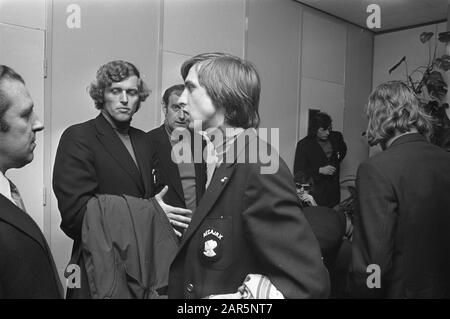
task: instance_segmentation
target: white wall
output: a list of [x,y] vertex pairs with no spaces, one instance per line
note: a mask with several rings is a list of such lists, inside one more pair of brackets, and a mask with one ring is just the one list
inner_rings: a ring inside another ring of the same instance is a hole
[[[261,77],[261,95],[259,112],[261,119],[260,128],[267,128],[269,132],[272,128],[279,129],[279,145],[274,145],[291,170],[294,158],[295,146],[297,139],[299,92],[300,42],[302,7],[293,1],[287,0],[274,1],[264,0],[250,0],[248,10],[248,26],[247,59],[254,63]],[[268,137],[268,142],[272,140]]]
[[368,145],[366,140],[361,134],[367,129],[367,119],[365,115],[365,106],[367,98],[371,92],[372,82],[373,42],[373,34],[369,31],[360,28],[355,26],[348,26],[347,31],[347,39],[346,60],[345,83],[344,129],[343,133],[348,149],[347,156],[341,164],[341,179],[348,179],[354,177],[360,163],[368,157]]
[[[164,0],[163,5],[163,31],[161,47],[162,53],[162,68],[161,77],[162,81],[161,90],[157,93],[157,97],[160,101],[164,90],[175,84],[183,83],[180,72],[180,68],[183,62],[194,55],[207,52],[224,52],[243,57],[244,53],[245,19],[245,0],[189,0]],[[163,119],[160,105],[158,108],[159,114],[158,118]]]
[[333,129],[343,132],[343,116],[345,84],[346,43],[347,31],[346,24],[336,19],[329,16],[308,8],[303,11],[302,61],[301,68],[302,79],[301,84],[301,95],[300,114],[299,137],[301,139],[307,135],[308,119],[308,113],[309,109],[318,109],[327,113],[333,118]]

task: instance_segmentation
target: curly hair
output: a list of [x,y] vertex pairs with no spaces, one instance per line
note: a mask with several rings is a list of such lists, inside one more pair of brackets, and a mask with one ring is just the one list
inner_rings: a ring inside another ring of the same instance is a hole
[[433,129],[431,117],[423,110],[417,97],[413,91],[404,83],[400,81],[391,81],[380,84],[369,96],[366,113],[369,119],[368,126],[366,133],[368,141],[371,146],[381,143],[385,143],[394,136],[400,133],[405,133],[413,129],[417,129],[417,131],[428,139],[432,133]]
[[137,68],[132,63],[120,60],[115,60],[102,65],[97,72],[95,80],[89,85],[89,94],[94,101],[97,109],[102,109],[104,105],[104,97],[105,89],[113,83],[120,82],[132,76],[137,76],[139,80],[138,83],[138,89],[139,101],[137,107],[138,111],[141,102],[145,101],[151,92],[146,85],[144,81],[140,78],[140,74]]
[[235,56],[224,53],[206,53],[195,56],[184,62],[181,68],[181,74],[184,81],[193,66],[198,73],[198,80],[200,85],[204,87],[216,108],[225,110],[225,122],[230,125],[236,127],[241,127],[246,129],[251,127],[256,128],[259,126],[260,118],[258,113],[261,85],[259,76],[256,69],[252,63]]

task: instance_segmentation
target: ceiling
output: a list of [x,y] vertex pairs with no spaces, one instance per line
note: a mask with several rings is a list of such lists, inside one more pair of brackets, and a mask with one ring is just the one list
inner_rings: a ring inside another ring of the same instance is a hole
[[381,10],[380,18],[381,24],[381,28],[370,29],[375,32],[385,32],[440,21],[446,21],[449,4],[448,0],[295,0],[298,2],[320,10],[365,28],[367,28],[366,21],[373,11],[367,12],[367,7],[371,4],[378,4]]

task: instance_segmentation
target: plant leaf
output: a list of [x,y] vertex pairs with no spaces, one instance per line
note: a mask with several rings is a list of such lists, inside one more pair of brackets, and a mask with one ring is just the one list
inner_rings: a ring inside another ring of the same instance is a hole
[[430,40],[434,33],[432,32],[424,32],[422,33],[421,33],[420,37],[420,41],[423,43],[425,43]]
[[406,56],[404,56],[399,62],[389,69],[389,74],[391,74],[397,67],[398,69],[398,65],[399,67],[403,61],[404,62],[406,60]]
[[424,79],[427,89],[430,95],[431,96],[440,100],[447,94],[447,85],[444,80],[442,74],[438,71],[432,71],[426,79]]
[[445,31],[447,32],[443,32],[439,33],[439,41],[445,43],[450,42],[450,31]]
[[441,57],[436,59],[436,63],[437,67],[445,71],[445,72],[449,70],[450,70],[450,55],[444,55]]

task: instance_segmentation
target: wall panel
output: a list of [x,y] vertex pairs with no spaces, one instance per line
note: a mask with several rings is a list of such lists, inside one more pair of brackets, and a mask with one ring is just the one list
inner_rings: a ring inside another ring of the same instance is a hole
[[340,84],[344,84],[345,74],[346,50],[346,25],[342,22],[329,16],[310,9],[305,9],[303,13],[302,61],[302,74],[303,76],[319,80],[328,81]]
[[355,175],[358,167],[361,162],[367,158],[368,154],[368,145],[366,140],[361,134],[367,128],[367,119],[365,115],[365,106],[372,87],[372,75],[373,39],[374,35],[370,32],[350,25],[348,27],[345,86],[344,126],[343,131],[344,138],[348,148],[348,153],[341,165],[341,177],[346,178]]
[[278,148],[281,156],[292,171],[293,163],[296,143],[298,100],[300,39],[300,27],[301,7],[297,3],[287,0],[276,1],[262,0],[249,0],[248,45],[248,59],[254,63],[261,77],[262,86],[260,106],[261,127],[279,129],[280,143]]
[[243,53],[245,18],[245,0],[173,0],[164,0],[164,33],[163,42],[164,50],[176,53],[188,55],[194,55],[206,52],[226,52],[242,57]]
[[0,0],[0,23],[12,24],[18,26],[36,29],[45,30],[46,28],[46,0]]

